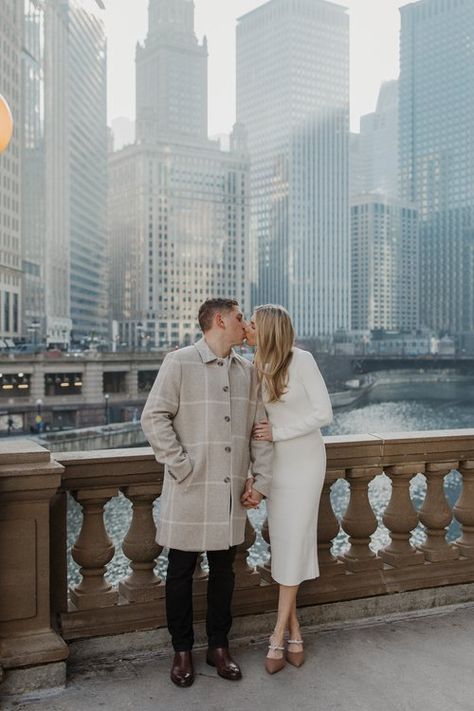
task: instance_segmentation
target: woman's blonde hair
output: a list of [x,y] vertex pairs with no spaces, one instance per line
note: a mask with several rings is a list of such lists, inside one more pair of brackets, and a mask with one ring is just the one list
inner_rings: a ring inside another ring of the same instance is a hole
[[256,342],[257,348],[255,358],[255,364],[261,380],[266,387],[268,400],[272,402],[278,401],[286,391],[288,380],[288,368],[291,361],[295,334],[289,313],[283,306],[268,304],[255,308]]

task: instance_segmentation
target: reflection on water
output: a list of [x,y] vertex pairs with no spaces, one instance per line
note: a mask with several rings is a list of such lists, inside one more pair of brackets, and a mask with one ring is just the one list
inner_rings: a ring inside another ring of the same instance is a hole
[[[417,383],[409,386],[385,386],[372,392],[367,403],[351,410],[337,412],[333,423],[324,430],[325,434],[342,435],[372,432],[398,432],[420,430],[455,429],[474,427],[474,383],[438,383],[427,385]],[[128,560],[121,551],[121,544],[131,521],[131,503],[122,494],[107,503],[105,513],[105,525],[117,551],[108,569],[107,578],[114,583],[129,573]],[[371,546],[375,551],[388,544],[388,533],[381,520],[383,512],[389,500],[391,487],[390,480],[383,474],[376,477],[369,486],[369,500],[380,525],[371,540]],[[256,542],[250,551],[249,562],[253,566],[268,558],[267,546],[260,533],[265,514],[264,504],[260,510],[250,512],[250,518],[256,529]],[[349,485],[341,479],[333,485],[331,493],[332,506],[337,517],[341,519],[347,507],[349,499]],[[81,521],[80,506],[69,496],[68,527],[68,551],[77,537]],[[426,479],[421,473],[411,480],[410,490],[413,503],[418,510],[421,506],[426,492]],[[449,502],[452,507],[459,496],[461,478],[458,472],[451,472],[445,479],[445,492]],[[348,536],[341,531],[334,541],[333,554],[340,554],[348,547]],[[79,582],[78,568],[70,558],[69,573],[70,583],[74,585]],[[420,524],[413,533],[412,542],[419,545],[425,538],[424,527]],[[459,536],[459,525],[453,520],[448,531],[449,541]],[[166,555],[158,558],[157,571],[163,578],[166,570]],[[155,519],[159,514],[159,500],[155,506]]]

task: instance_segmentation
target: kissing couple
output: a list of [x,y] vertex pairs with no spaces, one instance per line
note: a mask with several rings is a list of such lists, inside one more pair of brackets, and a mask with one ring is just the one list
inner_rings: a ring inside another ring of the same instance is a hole
[[[226,680],[242,679],[240,667],[230,654],[228,637],[232,622],[231,605],[234,586],[233,565],[237,548],[243,542],[247,511],[266,499],[272,556],[272,577],[279,585],[278,614],[265,661],[265,669],[272,674],[281,670],[287,661],[298,668],[304,661],[303,643],[296,608],[296,595],[301,581],[318,577],[317,526],[319,502],[325,475],[326,455],[320,428],[333,419],[328,391],[312,354],[294,346],[295,335],[290,316],[281,305],[258,306],[248,324],[236,300],[219,298],[206,300],[200,307],[198,319],[204,337],[193,345],[166,354],[143,411],[141,425],[158,461],[165,465],[158,526],[158,544],[169,549],[166,588],[167,623],[175,652],[170,677],[178,687],[189,687],[194,681],[192,650],[194,640],[192,593],[194,571],[199,554],[206,551],[209,565],[206,628],[208,643],[206,661]],[[256,347],[254,363],[237,354],[233,348],[245,342]]]

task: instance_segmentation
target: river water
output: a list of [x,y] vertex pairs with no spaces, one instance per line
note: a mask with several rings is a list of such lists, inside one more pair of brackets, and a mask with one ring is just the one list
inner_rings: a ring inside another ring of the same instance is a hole
[[[372,433],[403,432],[429,430],[474,428],[474,380],[461,382],[411,383],[377,386],[367,397],[365,401],[349,409],[336,411],[333,423],[324,430],[324,434],[341,435]],[[116,553],[108,567],[107,578],[114,583],[129,573],[128,561],[121,551],[121,543],[131,521],[131,504],[121,495],[107,504],[105,514],[105,522],[108,533],[114,542]],[[371,547],[376,551],[388,543],[388,533],[382,522],[382,515],[390,497],[391,487],[390,480],[382,473],[369,484],[369,498],[379,525],[371,540]],[[267,547],[259,532],[265,516],[265,509],[263,504],[259,510],[250,512],[250,518],[256,529],[256,543],[250,550],[249,563],[254,566],[268,558]],[[349,499],[349,485],[341,479],[333,485],[331,493],[332,506],[337,517],[341,519],[347,507]],[[81,520],[80,507],[69,496],[68,523],[68,552],[77,537]],[[450,505],[454,505],[460,493],[461,478],[458,472],[454,471],[445,477],[445,492]],[[426,482],[423,474],[417,474],[410,483],[411,496],[415,507],[419,510],[426,492]],[[333,543],[333,554],[340,554],[348,547],[347,536],[341,531]],[[77,584],[80,578],[78,568],[69,555],[69,584]],[[416,545],[426,538],[421,523],[413,533],[412,540]],[[454,520],[448,530],[448,540],[454,540],[459,534],[459,526]],[[157,565],[157,571],[162,577],[166,570],[166,555],[160,555]],[[155,516],[159,516],[159,500],[155,507]]]

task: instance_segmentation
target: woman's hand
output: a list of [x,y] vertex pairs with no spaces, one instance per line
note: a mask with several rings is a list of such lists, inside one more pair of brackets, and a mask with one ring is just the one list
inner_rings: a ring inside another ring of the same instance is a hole
[[265,419],[256,424],[253,429],[252,434],[253,439],[264,441],[273,441],[272,431],[272,427],[268,420]]

